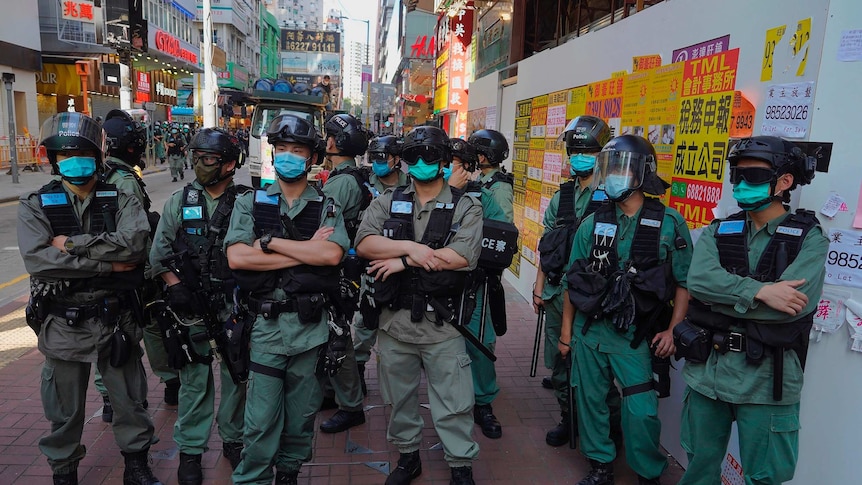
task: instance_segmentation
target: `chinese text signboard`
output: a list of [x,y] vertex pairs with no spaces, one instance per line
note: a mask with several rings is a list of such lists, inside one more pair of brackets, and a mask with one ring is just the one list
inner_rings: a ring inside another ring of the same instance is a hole
[[324,31],[300,30],[281,29],[281,51],[308,52],[317,52],[336,53],[340,52],[340,32]]

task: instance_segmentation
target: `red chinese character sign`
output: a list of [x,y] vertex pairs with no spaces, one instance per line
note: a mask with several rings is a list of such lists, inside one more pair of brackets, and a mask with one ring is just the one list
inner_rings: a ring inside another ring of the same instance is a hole
[[62,18],[65,20],[71,20],[92,23],[94,23],[94,2],[91,0],[64,0],[61,2],[62,14]]
[[468,105],[467,90],[469,82],[467,66],[469,59],[469,47],[472,39],[473,23],[473,9],[463,9],[454,17],[442,16],[438,19],[437,38],[437,69],[434,106],[435,112],[444,111],[464,112],[464,116],[458,116],[454,132],[449,136],[458,137],[467,135],[467,123],[466,114]]
[[150,101],[150,91],[151,93],[150,77],[149,73],[140,71],[136,71],[135,102],[142,103]]

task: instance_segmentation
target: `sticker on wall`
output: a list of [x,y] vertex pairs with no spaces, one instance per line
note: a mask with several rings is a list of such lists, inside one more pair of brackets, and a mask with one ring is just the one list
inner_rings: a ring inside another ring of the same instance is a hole
[[813,317],[812,333],[815,342],[819,342],[823,334],[828,334],[835,333],[844,324],[846,311],[845,302],[852,296],[849,292],[836,289],[824,290],[819,301]]
[[797,57],[801,52],[803,55],[796,72],[797,77],[804,76],[807,62],[811,29],[811,17],[800,20],[797,24],[796,30],[790,41],[791,50],[794,61]]
[[766,31],[765,42],[764,46],[760,81],[762,82],[771,80],[773,76],[773,72],[774,56],[778,45],[786,30],[786,25],[782,25]]
[[862,29],[854,29],[852,30],[844,30],[842,32],[837,51],[837,60],[841,62],[851,62],[862,61]]
[[770,85],[767,90],[767,95],[763,121],[761,128],[761,134],[789,138],[805,138],[808,132],[811,116],[811,106],[814,94],[814,81],[807,82],[776,84]]
[[731,112],[731,120],[728,134],[730,138],[742,138],[751,137],[753,133],[754,119],[756,112],[754,105],[747,99],[741,91],[735,91],[734,94]]
[[829,248],[826,261],[826,276],[824,282],[832,285],[862,288],[862,250],[862,231],[839,229],[830,229],[829,234]]

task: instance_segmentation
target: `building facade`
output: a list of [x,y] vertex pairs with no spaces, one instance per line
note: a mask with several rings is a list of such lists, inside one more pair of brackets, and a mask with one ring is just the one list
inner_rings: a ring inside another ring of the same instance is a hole
[[268,10],[276,17],[279,27],[291,29],[318,30],[323,30],[323,23],[324,19],[323,10],[323,0],[262,0]]
[[[15,80],[12,84],[12,93],[16,133],[19,137],[38,136],[39,128],[36,94],[36,83],[41,73],[41,41],[39,33],[39,17],[38,6],[30,0],[10,0],[9,8],[15,15],[0,16],[0,73],[14,75]],[[0,83],[0,147],[8,146],[9,127],[6,83]],[[5,166],[8,157],[8,150],[1,150],[0,165]]]
[[279,55],[280,45],[280,35],[278,23],[276,17],[265,8],[260,8],[260,58],[259,77],[264,78],[275,78],[279,76],[280,59]]

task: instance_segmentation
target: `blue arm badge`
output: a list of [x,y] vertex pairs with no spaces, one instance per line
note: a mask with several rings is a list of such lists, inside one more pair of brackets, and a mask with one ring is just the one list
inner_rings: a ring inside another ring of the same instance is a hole
[[193,206],[191,207],[183,207],[182,212],[183,220],[199,220],[203,219],[202,206]]
[[719,235],[726,235],[739,234],[743,233],[745,226],[745,220],[727,220],[719,223],[718,229],[716,233]]

